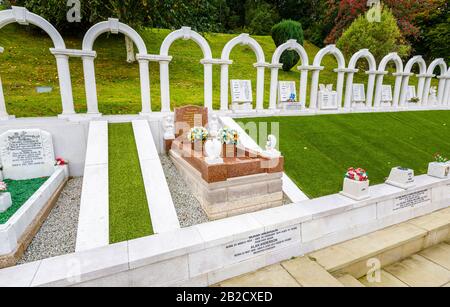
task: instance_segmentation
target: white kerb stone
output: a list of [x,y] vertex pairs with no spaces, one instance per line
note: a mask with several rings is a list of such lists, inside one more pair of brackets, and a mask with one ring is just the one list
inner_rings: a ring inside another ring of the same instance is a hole
[[20,130],[10,130],[4,133],[0,137],[0,155],[3,168],[3,174],[5,179],[20,180],[24,180],[50,176],[54,173],[55,159],[53,143],[51,134],[45,131],[38,129],[22,129]]

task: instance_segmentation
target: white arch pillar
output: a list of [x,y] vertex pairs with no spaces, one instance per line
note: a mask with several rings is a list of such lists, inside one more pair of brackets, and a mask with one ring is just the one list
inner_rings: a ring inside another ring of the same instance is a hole
[[213,111],[213,99],[212,95],[213,87],[212,81],[213,69],[214,60],[213,62],[212,59],[205,59],[201,61],[201,65],[202,63],[204,67],[204,105],[209,111]]
[[141,98],[142,109],[140,115],[147,115],[152,113],[151,104],[150,78],[149,73],[149,59],[144,56],[138,54],[137,59],[139,64],[140,76]]
[[85,88],[87,105],[87,114],[93,116],[100,116],[98,105],[97,90],[96,85],[95,70],[95,66],[94,62],[96,55],[95,51],[94,54],[88,55],[86,54],[82,56],[83,69],[84,73]]
[[257,83],[256,104],[256,111],[260,111],[264,110],[264,86],[265,72],[265,68],[269,65],[265,63],[257,63],[253,65],[255,66],[257,70]]
[[[3,90],[1,76],[0,77],[0,120],[6,120],[10,118],[9,114],[7,113],[6,104],[5,102]],[[2,53],[4,52],[4,48],[0,47],[0,53]]]
[[400,105],[400,98],[402,85],[402,81],[405,75],[404,73],[395,73],[392,75],[396,77],[396,78],[394,90],[393,105],[393,107],[398,108]]
[[439,81],[439,85],[438,100],[439,105],[449,105],[450,103],[450,75],[446,75],[448,76],[440,76],[438,77]]
[[360,70],[358,69],[348,69],[347,73],[346,86],[344,104],[344,109],[351,109],[352,105],[352,100],[353,84],[354,74],[358,72]]
[[72,88],[70,71],[69,64],[69,55],[65,54],[66,50],[62,50],[50,49],[51,53],[55,56],[56,60],[59,79],[60,90],[62,99],[62,107],[63,111],[61,115],[66,116],[75,114],[73,97],[72,92]]
[[271,110],[275,110],[277,108],[276,103],[277,105],[277,95],[278,87],[277,89],[278,83],[278,79],[279,69],[282,69],[283,64],[271,64],[269,67],[271,71],[270,95],[269,105],[269,109]]
[[401,74],[402,78],[402,83],[400,92],[399,105],[401,107],[403,107],[407,105],[407,92],[409,84],[410,77],[415,75],[413,74],[415,73],[403,73]]
[[312,72],[311,89],[310,101],[310,105],[309,109],[313,110],[317,110],[318,92],[320,72],[320,71],[325,70],[323,66],[315,66],[311,67]]
[[223,111],[228,111],[229,107],[228,101],[229,81],[229,65],[232,65],[233,61],[229,60],[228,61],[224,60],[221,60],[220,67],[221,65],[221,74],[220,101],[220,110]]

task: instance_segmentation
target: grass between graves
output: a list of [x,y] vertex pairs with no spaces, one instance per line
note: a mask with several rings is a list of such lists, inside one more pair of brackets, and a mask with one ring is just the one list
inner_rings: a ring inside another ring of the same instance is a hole
[[17,212],[36,191],[48,180],[48,176],[43,178],[40,178],[28,180],[5,180],[5,182],[8,186],[8,190],[11,194],[12,200],[12,206],[6,211],[0,214],[0,225],[7,223],[10,218]]
[[254,122],[260,125],[259,131],[268,122],[268,130],[272,131],[270,123],[279,123],[280,139],[280,150],[285,157],[285,171],[300,188],[304,193],[313,198],[341,192],[345,171],[350,167],[363,167],[368,171],[371,184],[382,184],[388,176],[392,167],[399,166],[409,167],[415,170],[416,174],[426,174],[428,163],[433,161],[433,156],[437,151],[450,158],[450,111],[430,111],[428,112],[409,112],[387,113],[331,115],[304,117],[282,117],[262,118],[239,120],[244,123]]
[[[10,24],[0,30],[0,45],[6,49],[0,56],[0,70],[8,112],[19,117],[53,116],[61,113],[61,103],[55,59],[49,52],[52,43],[49,37],[32,32],[29,27]],[[95,63],[99,108],[103,114],[135,114],[141,112],[140,84],[138,64],[126,64],[126,54],[123,35],[105,35],[98,38],[94,47],[98,54]],[[174,56],[170,66],[171,98],[172,106],[192,105],[203,105],[203,66],[199,62],[203,57],[201,50],[193,41],[178,40],[172,46],[169,53]],[[251,79],[254,97],[256,97],[256,70],[253,66],[257,59],[250,47],[237,46],[230,55],[234,63],[230,68],[230,79]],[[80,58],[70,58],[70,66],[76,112],[86,112],[86,103],[82,62]],[[171,30],[143,29],[140,33],[146,43],[149,54],[158,54],[163,40]],[[152,107],[154,111],[160,110],[160,89],[159,64],[151,61],[150,69]],[[204,34],[211,47],[214,58],[220,58],[223,47],[236,34],[222,34],[208,33]],[[322,64],[326,69],[320,73],[320,83],[336,83],[336,74],[332,70],[338,66],[333,56],[326,56]],[[220,106],[220,65],[214,65],[213,74],[213,102],[216,109]],[[266,59],[269,63],[276,48],[270,36],[253,36],[263,47]],[[280,71],[279,80],[296,81],[299,88],[300,73],[294,68],[291,72]],[[64,37],[67,48],[81,49],[82,37]],[[311,64],[319,48],[306,41],[304,45]],[[270,87],[270,70],[265,71],[265,105],[268,106]],[[35,90],[36,86],[54,86],[53,92],[39,95]],[[367,83],[367,76],[363,71],[355,74],[355,82]],[[395,79],[391,76],[386,76],[385,84],[393,84]],[[417,84],[417,77],[411,77],[411,84]],[[311,74],[309,74],[308,95],[311,82]],[[432,84],[438,84],[435,79]]]
[[109,206],[110,240],[111,244],[139,238],[153,234],[153,230],[141,171],[133,129],[131,123],[124,124],[109,124]]

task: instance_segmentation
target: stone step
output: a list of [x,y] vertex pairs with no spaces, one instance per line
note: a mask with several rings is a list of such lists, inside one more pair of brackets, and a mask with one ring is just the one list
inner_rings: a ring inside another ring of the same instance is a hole
[[359,238],[355,239],[311,253],[309,256],[329,272],[336,276],[349,274],[357,278],[365,276],[373,264],[367,261],[374,259],[383,267],[390,265],[417,253],[430,246],[432,246],[448,239],[450,224],[450,208],[448,208],[429,215],[412,220],[408,222],[390,227]]
[[252,273],[236,277],[218,284],[215,286],[224,287],[301,287],[301,285],[279,264],[273,265]]
[[385,271],[386,270],[381,270],[380,275],[378,280],[373,281],[369,281],[367,277],[365,276],[359,279],[360,282],[366,287],[375,287],[373,288],[380,287],[408,287],[408,285],[404,283],[391,274]]
[[301,257],[292,260],[286,261],[281,264],[284,269],[288,271],[290,275],[294,277],[297,282],[301,285],[305,287],[341,287],[345,286],[329,273],[325,270],[316,262],[312,260],[307,257]]
[[419,255],[415,255],[400,262],[394,264],[385,268],[385,270],[409,286],[414,287],[442,287],[450,282],[450,271],[434,263]]
[[359,281],[352,276],[348,274],[347,274],[337,278],[339,282],[343,284],[346,287],[364,287],[366,286]]
[[450,270],[450,245],[446,243],[442,243],[440,244],[423,251],[419,253],[419,255],[439,265],[448,270]]

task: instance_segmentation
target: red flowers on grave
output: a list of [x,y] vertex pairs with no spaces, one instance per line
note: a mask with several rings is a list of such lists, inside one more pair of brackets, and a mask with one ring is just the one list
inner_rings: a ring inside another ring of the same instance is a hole
[[68,164],[68,161],[67,161],[62,158],[58,157],[57,159],[56,157],[56,166],[63,166]]
[[359,168],[356,169],[352,167],[351,169],[350,167],[345,175],[345,178],[347,178],[351,180],[362,182],[364,181],[368,181],[368,175],[365,169]]

